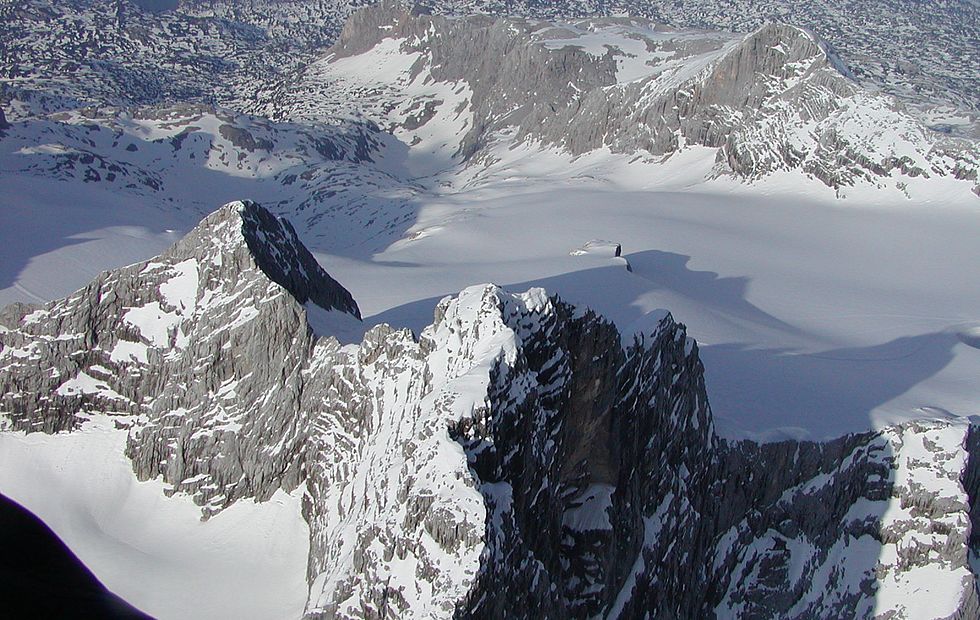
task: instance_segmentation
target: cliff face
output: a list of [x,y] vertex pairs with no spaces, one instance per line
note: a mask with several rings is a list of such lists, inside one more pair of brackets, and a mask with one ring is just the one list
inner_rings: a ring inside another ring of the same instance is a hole
[[128,453],[141,480],[159,476],[216,510],[243,496],[269,497],[281,484],[291,489],[301,480],[295,449],[271,453],[265,449],[296,433],[293,402],[302,382],[298,373],[315,340],[307,324],[303,302],[358,316],[358,309],[349,293],[325,273],[298,240],[292,226],[252,203],[232,203],[215,212],[165,254],[151,260],[104,274],[70,297],[41,307],[9,306],[3,312],[3,371],[0,375],[3,408],[13,429],[54,432],[76,428],[81,420],[77,415],[91,409],[143,415],[146,420],[129,441]]
[[[487,550],[478,580],[458,614],[467,617],[738,617],[742,618],[879,617],[968,617],[976,608],[975,580],[968,561],[969,508],[963,486],[971,470],[963,448],[968,426],[914,423],[828,442],[730,443],[715,436],[696,347],[668,315],[654,333],[641,336],[624,349],[612,325],[556,301],[521,339],[521,353],[509,369],[498,368],[490,388],[488,413],[453,430],[464,446],[493,520],[486,533]],[[950,605],[933,608],[916,601],[911,590],[925,578],[944,582]]]
[[[475,286],[437,305],[433,324],[419,336],[383,325],[372,328],[358,346],[315,335],[307,324],[304,302],[356,316],[357,308],[349,294],[317,266],[288,224],[249,202],[224,206],[165,254],[147,262],[104,274],[84,290],[42,308],[7,307],[0,332],[0,410],[9,428],[49,432],[76,429],[87,411],[130,413],[127,450],[139,479],[162,477],[175,491],[191,494],[206,517],[245,497],[262,499],[305,483],[303,510],[311,529],[307,617],[740,617],[975,617],[978,599],[970,559],[976,554],[977,432],[967,424],[915,422],[828,442],[734,443],[715,436],[697,346],[668,314],[654,330],[624,342],[613,324],[537,289],[514,295],[492,285]],[[934,600],[914,595],[924,581],[933,584]]]
[[[605,18],[560,24],[512,18],[424,16],[396,2],[384,2],[353,14],[329,53],[280,86],[270,100],[270,114],[285,118],[321,118],[346,107],[365,112],[375,121],[413,143],[432,129],[419,129],[428,123],[443,126],[442,134],[453,135],[459,157],[467,161],[492,161],[491,146],[512,141],[559,147],[574,155],[605,148],[617,153],[664,157],[693,145],[717,149],[717,172],[753,179],[779,171],[796,170],[836,187],[894,176],[947,176],[974,181],[980,160],[975,141],[945,137],[914,120],[895,100],[861,89],[833,51],[809,31],[782,24],[768,24],[747,35],[674,31],[641,19]],[[349,69],[354,60],[388,65],[388,81],[376,83]],[[308,92],[323,93],[323,99],[310,102]]]

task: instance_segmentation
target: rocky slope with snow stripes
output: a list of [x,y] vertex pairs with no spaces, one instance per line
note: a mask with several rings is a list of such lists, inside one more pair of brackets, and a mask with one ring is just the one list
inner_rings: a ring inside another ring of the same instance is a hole
[[270,381],[283,395],[313,343],[303,304],[315,304],[325,310],[358,316],[358,308],[348,292],[326,275],[298,239],[291,226],[250,203],[229,205],[208,218],[169,251],[156,259],[104,274],[69,298],[39,308],[16,303],[3,311],[3,373],[0,383],[6,424],[17,430],[55,432],[74,429],[80,421],[77,414],[91,409],[145,415],[147,422],[138,429],[145,443],[130,443],[129,454],[141,479],[162,475],[179,490],[193,493],[200,503],[219,509],[244,496],[268,497],[288,479],[294,487],[300,477],[294,453],[271,450],[280,438],[294,431],[296,421],[280,410],[290,404],[284,395],[262,408],[255,405],[266,397]]
[[[173,97],[200,102],[216,101],[244,112],[253,111],[254,96],[262,97],[280,76],[304,65],[320,50],[334,42],[347,17],[370,3],[363,0],[162,0],[60,0],[56,2],[0,2],[0,57],[10,69],[0,77],[0,84],[43,109],[86,102],[143,104],[175,101]],[[960,123],[971,124],[962,111],[977,111],[978,80],[972,68],[977,64],[978,8],[971,0],[947,0],[925,4],[909,0],[874,0],[846,6],[823,0],[773,0],[742,2],[699,0],[680,3],[658,0],[601,2],[525,0],[503,4],[481,0],[439,0],[425,4],[434,13],[452,15],[480,13],[562,21],[630,14],[677,27],[749,33],[770,22],[788,22],[811,29],[835,46],[867,87],[883,89],[914,106],[946,105],[950,109],[924,111],[939,127],[958,131]],[[116,63],[120,54],[129,54],[129,67]],[[80,74],[87,79],[73,82],[70,76]],[[165,57],[165,68],[155,61]],[[222,80],[209,79],[216,72]]]
[[746,36],[666,30],[641,19],[590,20],[567,24],[477,16],[450,18],[417,14],[392,1],[362,10],[351,17],[330,52],[281,84],[263,112],[274,118],[309,121],[340,114],[364,114],[409,144],[453,152],[463,161],[493,163],[493,147],[528,143],[580,155],[600,149],[659,161],[695,144],[717,149],[716,174],[734,174],[751,180],[780,171],[798,171],[835,188],[861,183],[903,186],[910,177],[954,177],[977,185],[980,151],[976,141],[937,133],[908,114],[896,100],[861,89],[831,49],[811,33],[792,26],[769,24]]
[[[43,307],[8,306],[0,330],[0,405],[6,427],[42,432],[71,431],[90,412],[137,414],[126,447],[139,479],[162,477],[174,492],[191,494],[206,518],[245,497],[267,499],[277,490],[305,485],[304,516],[310,526],[308,617],[637,617],[814,617],[971,618],[978,612],[975,574],[979,434],[965,422],[911,423],[825,442],[731,443],[715,436],[697,345],[667,313],[656,328],[624,342],[611,322],[536,289],[514,295],[492,285],[476,286],[438,304],[433,323],[419,336],[383,325],[371,329],[357,346],[313,333],[306,318],[315,304],[356,320],[357,308],[347,292],[315,265],[289,225],[252,203],[224,206],[165,254],[148,262],[105,274],[79,293]],[[922,583],[930,584],[930,597],[916,592]]]

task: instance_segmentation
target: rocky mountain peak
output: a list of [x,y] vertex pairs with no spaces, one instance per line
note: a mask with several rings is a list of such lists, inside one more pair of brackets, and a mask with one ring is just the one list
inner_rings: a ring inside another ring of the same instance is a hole
[[350,293],[325,272],[300,239],[290,223],[251,201],[240,201],[227,204],[206,217],[192,232],[174,246],[164,257],[178,259],[194,258],[206,254],[214,261],[222,254],[246,254],[267,277],[284,288],[301,304],[311,302],[326,310],[337,310],[360,318],[360,312]]
[[797,25],[783,22],[768,22],[757,29],[743,40],[742,46],[756,46],[777,54],[775,65],[798,62],[807,59],[815,59],[833,67],[850,76],[850,72],[831,45],[811,30]]
[[[304,356],[314,341],[304,306],[309,303],[360,318],[358,309],[349,292],[327,274],[299,240],[292,226],[253,202],[233,202],[215,211],[169,250],[151,260],[100,274],[92,283],[68,297],[42,306],[14,305],[1,312],[3,330],[0,334],[0,358],[5,365],[0,384],[3,391],[2,408],[11,411],[13,426],[34,430],[61,430],[78,424],[77,412],[94,407],[117,412],[148,413],[180,407],[180,403],[210,393],[217,382],[259,378],[251,369],[272,372],[280,366],[290,368],[295,356]],[[286,330],[297,335],[287,342],[271,342],[268,335]],[[197,371],[202,359],[210,360],[211,374],[202,380]],[[51,359],[52,371],[37,375],[36,361]]]
[[[626,338],[603,317],[535,289],[516,295],[489,284],[471,287],[437,305],[434,322],[417,341],[410,331],[377,325],[357,347],[312,335],[299,299],[316,299],[325,275],[313,267],[290,226],[253,203],[238,202],[217,210],[167,253],[147,262],[103,274],[83,290],[43,308],[8,308],[0,334],[0,422],[18,429],[49,432],[75,429],[88,413],[125,414],[126,450],[139,480],[163,478],[168,493],[190,494],[206,518],[247,497],[262,501],[305,484],[303,514],[310,527],[307,618],[362,617],[367,609],[386,616],[541,617],[725,616],[780,617],[870,616],[872,608],[897,617],[976,617],[978,596],[970,559],[975,557],[976,432],[966,423],[911,423],[825,442],[733,443],[716,435],[697,345],[666,311],[654,329]],[[943,604],[925,614],[913,591],[922,580],[945,584]]]
[[[829,69],[833,75],[825,78],[825,83],[838,77],[847,78],[850,72],[829,45],[810,31],[793,25],[775,22],[766,24],[744,38],[730,51],[719,60],[713,69],[705,90],[710,96],[704,104],[725,105],[757,109],[765,103],[765,97],[781,93],[780,87],[796,85],[820,71]],[[854,91],[836,83],[833,89],[839,96],[845,96]]]
[[355,12],[346,20],[340,33],[332,48],[333,53],[342,56],[353,56],[367,51],[383,38],[404,35],[406,30],[411,28],[416,18],[424,13],[419,6],[397,0],[384,0],[375,4],[369,5]]
[[[647,20],[606,18],[559,22],[473,15],[454,18],[423,14],[399,2],[385,2],[354,13],[330,53],[308,66],[303,74],[277,91],[276,114],[282,118],[318,120],[340,112],[362,114],[408,144],[447,153],[463,164],[495,163],[498,149],[508,143],[556,147],[574,156],[605,149],[655,162],[692,147],[716,148],[716,165],[710,176],[731,175],[750,181],[792,169],[837,189],[859,183],[904,185],[900,177],[947,177],[976,181],[977,143],[930,130],[897,101],[860,85],[830,45],[808,29],[770,21],[748,34],[674,30]],[[357,67],[386,65],[385,75],[367,74]],[[312,103],[309,92],[324,94]]]

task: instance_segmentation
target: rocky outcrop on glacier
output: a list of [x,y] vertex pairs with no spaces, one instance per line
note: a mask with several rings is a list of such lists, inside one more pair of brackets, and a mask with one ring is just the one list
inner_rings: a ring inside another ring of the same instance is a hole
[[[611,322],[536,289],[515,295],[492,285],[475,286],[437,304],[433,323],[419,335],[379,324],[354,346],[311,332],[304,303],[356,316],[355,302],[312,259],[288,224],[249,202],[219,209],[168,252],[150,261],[104,274],[72,297],[42,307],[8,306],[0,319],[0,413],[8,428],[49,432],[74,429],[89,411],[116,413],[129,434],[126,450],[140,479],[163,477],[172,491],[192,495],[206,517],[243,498],[267,499],[277,490],[305,486],[303,513],[310,526],[308,617],[740,617],[974,617],[978,601],[971,559],[976,555],[977,431],[965,422],[914,422],[826,442],[731,442],[715,435],[697,345],[666,312],[655,329],[624,339]],[[931,597],[914,594],[927,581]]]
[[[643,153],[660,159],[692,145],[717,149],[718,172],[754,178],[785,170],[799,170],[837,188],[861,181],[876,183],[891,177],[951,177],[976,182],[980,151],[976,141],[948,136],[930,129],[909,115],[896,100],[861,89],[835,53],[811,32],[784,24],[768,24],[747,35],[675,31],[638,19],[613,18],[564,24],[477,16],[450,18],[420,14],[397,2],[384,2],[356,13],[348,21],[331,52],[279,86],[266,112],[277,118],[312,118],[352,106],[413,143],[426,132],[417,130],[427,122],[444,123],[457,135],[458,155],[467,160],[492,160],[491,146],[513,140],[560,147],[575,155],[603,148],[628,155]],[[347,70],[354,56],[364,65],[385,62],[387,82],[381,83]],[[324,93],[323,99],[309,100],[310,91]]]

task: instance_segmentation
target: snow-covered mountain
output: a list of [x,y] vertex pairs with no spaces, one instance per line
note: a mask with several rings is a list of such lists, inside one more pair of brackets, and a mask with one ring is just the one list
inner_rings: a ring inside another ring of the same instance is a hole
[[[980,290],[969,276],[980,257],[980,150],[970,115],[975,4],[937,5],[937,37],[896,52],[883,21],[864,29],[860,17],[884,2],[844,10],[816,2],[799,20],[768,2],[619,5],[604,3],[433,3],[423,9],[312,0],[188,1],[29,0],[0,8],[0,279],[0,490],[47,520],[111,590],[159,617],[784,617],[979,618],[977,377],[980,372]],[[903,82],[886,69],[910,56],[944,69]],[[895,17],[919,24],[924,8]],[[739,32],[696,29],[720,21]],[[670,14],[673,27],[641,17]],[[957,60],[929,52],[949,44]],[[879,40],[882,57],[863,62]],[[937,99],[961,106],[936,111]]]
[[[59,97],[98,103],[154,103],[184,100],[218,102],[248,113],[253,94],[280,73],[299,66],[336,37],[347,17],[369,3],[362,0],[177,0],[130,2],[126,0],[60,0],[56,3],[34,1],[0,3],[0,57],[9,71],[0,78],[5,86],[56,105]],[[426,9],[438,14],[487,14],[555,20],[631,15],[679,27],[750,33],[768,22],[786,22],[809,28],[836,47],[865,85],[880,88],[924,110],[936,123],[952,129],[970,120],[961,111],[976,113],[980,90],[975,71],[980,22],[976,3],[964,0],[925,3],[908,0],[876,0],[846,5],[818,0],[732,2],[704,0],[682,2],[617,0],[613,2],[535,0],[503,3],[475,0],[441,0],[425,3]],[[72,76],[85,76],[84,82],[70,80]],[[222,79],[214,82],[208,78],[217,73]]]
[[808,617],[819,616],[974,617],[979,610],[970,533],[977,481],[976,430],[964,423],[911,423],[827,442],[730,443],[715,435],[697,346],[667,313],[653,329],[624,343],[612,323],[537,289],[514,295],[492,285],[475,286],[439,303],[433,324],[416,339],[410,331],[375,326],[359,345],[340,346],[327,325],[316,335],[306,318],[330,309],[356,321],[357,307],[343,288],[319,268],[289,225],[251,202],[223,206],[167,252],[147,262],[105,274],[75,295],[42,307],[8,306],[0,335],[0,375],[6,424],[16,430],[86,432],[87,419],[102,412],[114,415],[139,479],[164,478],[170,492],[190,493],[208,518],[246,498],[263,499],[304,487],[303,514],[310,526],[307,617],[418,616],[633,616]]
[[566,25],[513,19],[447,18],[413,14],[397,4],[381,4],[354,15],[329,53],[288,80],[263,112],[275,118],[316,120],[326,114],[360,111],[386,128],[402,131],[404,141],[442,152],[455,150],[462,159],[478,158],[491,147],[511,140],[559,147],[575,156],[601,149],[631,155],[668,156],[689,145],[717,148],[718,173],[732,172],[751,178],[786,169],[800,170],[835,188],[862,180],[877,183],[896,172],[898,177],[945,176],[976,182],[980,160],[978,141],[939,135],[911,116],[895,100],[861,90],[837,56],[811,33],[791,26],[767,25],[745,37],[711,33],[666,31],[650,22],[633,19],[590,20]]
[[[79,186],[100,194],[136,200],[154,210],[177,215],[180,227],[187,227],[212,209],[212,200],[231,200],[244,194],[271,202],[322,246],[338,249],[352,246],[383,249],[405,229],[408,209],[397,202],[408,203],[420,188],[385,162],[386,152],[400,152],[399,144],[370,121],[330,117],[314,124],[279,123],[204,105],[176,105],[155,107],[86,109],[52,114],[39,119],[16,120],[0,131],[0,165],[8,177],[33,186],[52,183]],[[384,204],[385,217],[378,217],[379,204]]]
[[[624,155],[662,159],[693,145],[717,149],[714,175],[732,173],[750,179],[795,169],[836,189],[861,182],[907,189],[909,177],[950,177],[978,184],[980,142],[935,131],[893,99],[863,90],[833,51],[809,32],[790,26],[768,25],[747,36],[666,29],[640,19],[592,20],[560,25],[519,19],[447,18],[413,14],[397,4],[381,4],[357,13],[324,57],[291,70],[277,64],[272,74],[256,74],[241,62],[236,67],[255,89],[244,95],[250,104],[232,103],[266,117],[294,123],[283,127],[233,112],[184,105],[150,109],[88,109],[27,119],[16,137],[26,145],[14,153],[40,155],[38,143],[54,132],[49,151],[68,150],[40,167],[57,169],[55,176],[83,173],[86,180],[120,182],[131,174],[142,177],[136,184],[156,189],[163,184],[160,172],[139,172],[133,166],[211,163],[209,153],[189,153],[184,157],[138,153],[118,142],[78,145],[80,124],[85,132],[107,128],[106,136],[142,130],[142,137],[175,139],[174,149],[181,150],[184,133],[226,132],[210,140],[227,149],[222,164],[238,176],[275,177],[274,183],[301,178],[300,199],[256,197],[283,203],[282,213],[295,212],[326,191],[322,186],[400,185],[410,197],[410,177],[429,174],[463,162],[494,162],[493,148],[525,143],[559,148],[574,156],[605,149]],[[127,81],[106,83],[102,74],[81,80],[59,68],[67,87],[84,89],[67,101],[130,104],[161,99],[200,98],[201,93],[134,91]],[[359,174],[350,168],[327,176],[295,169],[294,163],[320,159],[360,162],[379,159],[369,154],[393,143],[373,125],[393,134],[404,144],[427,157],[394,155],[395,164],[381,167],[385,173],[404,172],[398,182],[388,174]],[[27,113],[34,98],[27,90],[8,89],[12,121]],[[139,42],[137,57],[156,63],[160,44],[174,53],[179,48],[168,39]],[[183,81],[211,83],[176,66],[179,76],[163,76],[160,87],[174,88]],[[19,171],[39,166],[19,156],[9,168]],[[65,158],[96,158],[96,165],[65,164]],[[210,40],[198,31],[189,31],[188,41]],[[62,88],[41,81],[45,96]],[[242,52],[219,50],[214,53],[237,59]],[[354,175],[362,180],[339,183],[337,177]],[[249,140],[253,132],[277,134]],[[331,125],[309,131],[309,122]],[[137,75],[132,79],[145,86],[151,82]],[[118,55],[113,43],[102,52]],[[192,54],[189,62],[197,68],[201,62]]]

